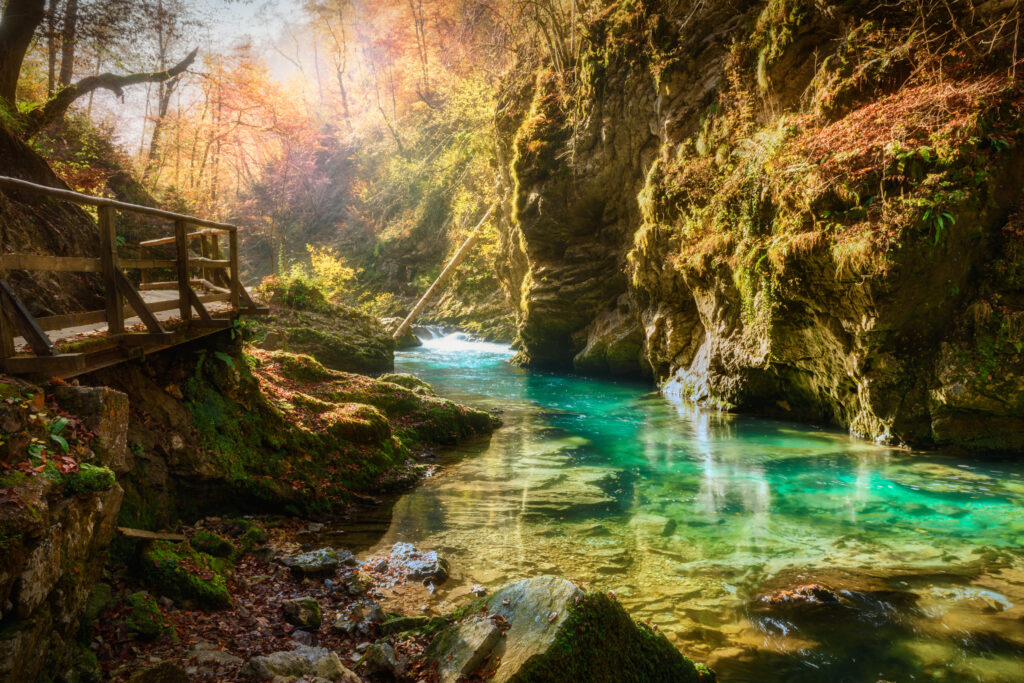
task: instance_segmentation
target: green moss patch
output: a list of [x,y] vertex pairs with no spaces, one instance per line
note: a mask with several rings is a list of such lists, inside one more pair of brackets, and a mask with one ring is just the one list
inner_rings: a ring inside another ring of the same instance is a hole
[[141,572],[144,580],[148,586],[174,600],[212,608],[229,608],[232,602],[223,573],[225,563],[204,553],[198,552],[186,544],[176,544],[164,541],[157,541],[144,548],[141,557]]

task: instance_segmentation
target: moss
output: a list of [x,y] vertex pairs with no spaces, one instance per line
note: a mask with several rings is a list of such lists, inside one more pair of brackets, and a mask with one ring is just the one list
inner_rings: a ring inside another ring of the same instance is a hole
[[242,536],[244,543],[251,545],[256,545],[266,543],[269,538],[268,532],[260,526],[253,525],[246,529]]
[[116,476],[112,470],[103,466],[96,466],[85,463],[81,464],[78,470],[67,474],[62,473],[50,462],[42,472],[46,478],[63,487],[70,494],[84,494],[110,490],[116,482]]
[[79,645],[76,646],[72,661],[70,683],[98,683],[103,680],[103,671],[99,661],[95,653],[85,646]]
[[516,683],[547,683],[553,680],[551,672],[558,672],[559,680],[618,683],[670,683],[703,683],[715,681],[714,674],[680,654],[664,635],[641,623],[634,622],[616,600],[598,592],[586,594],[573,606],[560,630],[561,635],[544,656],[531,659],[512,680]]
[[87,600],[81,617],[78,638],[81,642],[91,642],[94,626],[100,615],[108,609],[113,603],[113,592],[111,586],[103,581],[95,585]]
[[202,607],[223,608],[231,606],[232,602],[222,570],[225,564],[206,554],[197,552],[187,544],[175,544],[165,541],[157,541],[145,548],[141,557],[141,573],[148,586],[177,601],[194,603]]
[[442,617],[415,616],[407,617],[398,616],[384,621],[381,625],[381,631],[385,636],[413,631],[425,635],[431,635],[448,625],[448,620]]
[[136,592],[128,595],[125,599],[129,609],[125,618],[125,626],[128,632],[136,635],[146,640],[153,640],[165,634],[173,633],[173,628],[167,621],[154,598],[146,592]]
[[400,373],[389,373],[378,377],[378,381],[393,383],[408,389],[417,394],[426,395],[434,395],[435,393],[432,387],[426,382],[412,374]]
[[234,546],[230,541],[219,534],[202,529],[198,529],[189,540],[192,547],[199,551],[215,557],[225,558],[230,557],[235,550]]

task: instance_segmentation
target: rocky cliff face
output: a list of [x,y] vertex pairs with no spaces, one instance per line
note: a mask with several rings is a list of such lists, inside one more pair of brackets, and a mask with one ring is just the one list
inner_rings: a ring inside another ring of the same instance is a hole
[[531,365],[656,379],[668,394],[722,408],[830,422],[886,443],[985,451],[1024,449],[1024,222],[1018,212],[1024,184],[1020,87],[1012,78],[1013,37],[1003,30],[1011,19],[1008,3],[952,3],[952,12],[903,3],[831,3],[791,0],[719,3],[621,0],[589,21],[589,41],[574,79],[544,70],[509,83],[499,109],[501,182],[507,192],[502,245],[510,265],[501,275],[516,309],[521,361]]
[[[0,385],[3,396],[0,419],[4,440],[3,464],[20,460],[37,445],[54,451],[35,458],[45,463],[27,474],[20,469],[4,471],[0,484],[0,681],[81,680],[76,672],[94,667],[96,658],[77,642],[81,617],[94,584],[101,575],[113,535],[123,492],[115,480],[115,471],[123,473],[127,454],[125,438],[128,423],[127,396],[107,389],[70,386],[55,386],[49,404],[40,388],[5,377]],[[77,418],[63,417],[73,410]],[[79,463],[69,466],[72,457]],[[65,443],[66,452],[57,446]]]

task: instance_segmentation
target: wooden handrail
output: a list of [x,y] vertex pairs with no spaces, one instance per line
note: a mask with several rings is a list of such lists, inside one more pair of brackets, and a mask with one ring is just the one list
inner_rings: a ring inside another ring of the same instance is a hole
[[174,221],[184,221],[190,224],[229,231],[238,229],[235,225],[207,220],[155,208],[122,202],[116,200],[88,195],[68,190],[46,186],[15,178],[0,175],[0,185],[4,185],[28,190],[82,204],[111,207],[117,209]]
[[[166,348],[230,326],[238,315],[266,314],[269,309],[258,307],[241,284],[239,271],[238,230],[236,226],[37,184],[0,175],[0,189],[12,187],[76,203],[96,206],[100,257],[56,256],[41,254],[0,254],[0,371],[70,376],[109,366],[152,350]],[[102,274],[105,310],[55,315],[36,319],[3,278],[5,271],[87,272]],[[141,242],[140,248],[174,245],[174,258],[120,258],[115,216],[119,210],[173,221],[173,236]],[[79,327],[106,322],[108,344],[81,354],[60,353],[46,332]],[[173,331],[166,329],[156,313],[177,309],[183,326]],[[139,290],[177,290],[177,299],[147,302]],[[35,356],[18,355],[14,346],[15,327],[30,346]],[[124,322],[130,316],[139,318],[148,330],[144,333],[129,333]],[[170,269],[176,276],[174,280],[154,282],[150,270]],[[224,311],[209,311],[204,304],[224,301],[231,302],[227,317],[219,317]],[[140,270],[142,282],[138,287],[125,276],[124,269]],[[229,236],[230,252],[223,254],[220,235]],[[201,256],[192,251],[189,240],[198,239]],[[215,294],[200,296],[194,287],[209,289]],[[188,232],[190,226],[203,226],[197,232]],[[199,271],[200,278],[192,278],[191,270]]]

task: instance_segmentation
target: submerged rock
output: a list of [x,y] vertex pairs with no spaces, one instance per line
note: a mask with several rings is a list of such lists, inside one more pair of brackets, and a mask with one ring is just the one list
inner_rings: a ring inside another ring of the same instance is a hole
[[464,667],[489,655],[499,663],[490,680],[538,683],[570,681],[605,682],[633,681],[683,683],[714,680],[714,675],[705,667],[695,664],[678,652],[666,638],[645,625],[636,623],[611,596],[597,592],[585,593],[567,579],[540,577],[517,582],[504,587],[481,603],[488,616],[508,625],[505,637],[496,639],[487,624],[464,622],[452,625],[437,635],[428,650],[431,659],[450,675],[448,664],[457,669],[456,655]]

